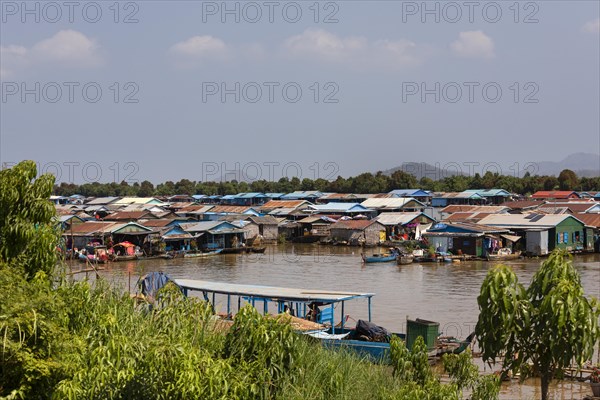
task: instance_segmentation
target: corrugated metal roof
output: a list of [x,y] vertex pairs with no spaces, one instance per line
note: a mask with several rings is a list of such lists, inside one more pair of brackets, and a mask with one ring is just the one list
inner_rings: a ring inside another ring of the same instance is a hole
[[387,193],[394,196],[404,197],[417,196],[421,197],[425,196],[429,196],[431,193],[427,191],[420,189],[396,189],[389,192]]
[[540,206],[546,202],[543,200],[521,200],[519,201],[514,201],[504,202],[500,204],[500,206],[504,206],[514,210],[518,210],[528,208],[536,208]]
[[124,197],[116,201],[111,204],[125,205],[132,204],[146,204],[152,202],[157,202],[162,204],[162,202],[161,202],[155,198],[151,197]]
[[217,230],[217,228],[221,228],[225,231],[234,230],[239,230],[239,228],[229,222],[225,221],[202,221],[190,225],[186,224],[180,225],[184,230],[191,233],[198,232],[205,232],[209,231],[213,232]]
[[483,199],[485,198],[476,193],[454,192],[443,192],[441,193],[435,193],[432,197],[437,199],[440,198],[447,198],[468,199]]
[[171,219],[150,219],[146,220],[141,220],[139,221],[142,225],[150,228],[161,227],[165,227],[172,223],[175,220]]
[[374,220],[346,220],[342,221],[339,221],[331,225],[331,229],[337,229],[358,230],[362,230],[373,224],[378,222]]
[[578,196],[579,196],[576,192],[572,191],[539,191],[530,196],[533,198],[567,198],[573,195],[574,194]]
[[426,235],[430,233],[436,233],[436,231],[442,231],[453,227],[474,232],[481,234],[488,234],[505,233],[510,231],[506,228],[494,226],[490,226],[483,224],[477,223],[473,223],[464,221],[462,222],[456,222],[446,223],[444,222],[433,225],[428,231],[424,233]]
[[73,224],[70,229],[64,232],[65,235],[73,234],[82,236],[95,234],[96,233],[104,232],[112,227],[116,226],[121,224],[114,222],[103,222],[92,221],[79,224]]
[[364,207],[372,209],[395,209],[402,208],[410,202],[416,202],[418,207],[425,207],[425,205],[417,200],[413,198],[399,198],[396,197],[392,198],[371,198],[364,201],[360,204]]
[[466,194],[470,194],[474,193],[484,197],[491,197],[500,196],[507,197],[511,195],[509,192],[503,189],[470,189],[462,192]]
[[153,215],[148,211],[119,211],[108,215],[105,219],[108,220],[116,220],[114,221],[123,220],[127,220],[131,219],[136,220]]
[[245,206],[233,206],[217,205],[212,208],[208,211],[206,212],[213,213],[219,213],[238,214],[242,214],[246,213],[250,211],[256,211],[253,207]]
[[338,212],[367,212],[374,211],[365,207],[358,203],[345,203],[331,202],[326,204],[310,205],[308,207],[309,210],[313,210],[321,213]]
[[113,202],[119,199],[119,197],[99,197],[91,200],[85,203],[85,205],[105,205]]
[[594,227],[596,228],[600,228],[600,214],[578,214],[574,216],[585,224],[585,225]]
[[493,226],[516,227],[525,227],[552,228],[568,218],[576,218],[569,214],[495,214],[485,217],[477,223]]
[[392,226],[399,225],[405,225],[422,216],[426,217],[433,221],[434,220],[423,213],[419,212],[406,212],[392,213],[388,212],[386,213],[382,213],[375,219],[384,225]]
[[310,204],[312,204],[305,200],[271,200],[266,203],[259,208],[264,209],[287,208],[297,208],[301,206]]
[[592,202],[547,202],[547,203],[539,207],[539,209],[545,209],[564,208],[568,209],[572,213],[576,214],[577,213],[583,213],[587,211],[596,206],[600,205],[600,203]]
[[459,212],[470,212],[499,213],[505,212],[509,210],[509,208],[505,206],[491,206],[469,205],[449,205],[440,210],[443,213],[447,213],[449,214]]
[[176,283],[185,289],[203,291],[214,293],[264,298],[276,300],[315,301],[330,303],[335,302],[345,301],[356,298],[365,297],[373,297],[374,293],[366,293],[312,289],[289,288],[255,285],[241,284],[184,279],[175,279]]

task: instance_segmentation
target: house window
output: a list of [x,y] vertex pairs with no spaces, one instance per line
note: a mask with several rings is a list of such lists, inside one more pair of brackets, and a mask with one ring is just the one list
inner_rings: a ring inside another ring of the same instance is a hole
[[557,243],[560,244],[563,242],[562,239],[563,238],[562,233],[558,232],[560,233],[557,233]]
[[564,240],[563,238],[564,243],[568,243],[569,241],[569,237],[568,232],[564,232]]

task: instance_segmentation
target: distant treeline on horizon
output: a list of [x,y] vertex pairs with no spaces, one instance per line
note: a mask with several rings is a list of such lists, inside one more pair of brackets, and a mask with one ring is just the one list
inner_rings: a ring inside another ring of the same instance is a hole
[[435,180],[425,177],[418,179],[409,173],[399,170],[389,175],[380,172],[374,173],[363,173],[354,177],[344,178],[340,176],[334,180],[316,179],[282,178],[275,182],[260,180],[249,182],[226,181],[218,182],[199,182],[183,179],[177,182],[169,181],[156,185],[146,180],[139,182],[86,183],[80,185],[72,183],[62,183],[54,186],[54,195],[67,196],[78,194],[88,197],[123,196],[138,196],[142,197],[184,194],[225,195],[249,192],[268,193],[288,193],[300,190],[306,191],[313,190],[336,193],[359,193],[363,194],[386,193],[396,189],[410,189],[417,188],[437,192],[459,192],[470,189],[483,189],[500,188],[516,194],[529,195],[537,191],[546,190],[600,191],[600,177],[578,177],[572,170],[564,170],[557,176],[533,176],[526,174],[522,178],[488,172],[482,176],[478,174],[471,176],[457,175]]

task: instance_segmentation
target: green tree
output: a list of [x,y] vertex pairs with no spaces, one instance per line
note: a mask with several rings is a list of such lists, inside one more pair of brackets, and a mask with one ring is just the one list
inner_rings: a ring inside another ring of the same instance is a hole
[[36,179],[37,172],[35,163],[31,161],[23,161],[12,168],[0,171],[0,265],[4,265],[22,272],[26,279],[32,279],[39,271],[47,275],[51,274],[57,262],[57,246],[59,242],[60,234],[54,221],[55,213],[55,208],[49,200],[54,184],[54,176],[50,174],[45,174]]
[[412,189],[417,187],[417,180],[415,176],[402,170],[396,170],[391,174],[390,179],[390,183],[391,187],[390,190],[399,189]]
[[149,197],[153,196],[154,192],[154,185],[150,182],[147,180],[145,180],[141,182],[140,188],[137,194],[141,197]]
[[523,378],[531,374],[541,377],[542,400],[548,399],[549,383],[575,360],[580,366],[593,355],[594,346],[599,337],[598,319],[600,312],[597,299],[593,298],[588,299],[584,294],[579,275],[573,266],[568,253],[556,250],[551,254],[534,276],[528,290],[523,287],[510,267],[502,265],[494,267],[488,274],[483,282],[478,300],[480,312],[476,331],[484,362],[491,364],[503,353],[503,372],[511,371],[520,373]]
[[571,169],[566,169],[561,171],[558,177],[558,182],[560,190],[576,190],[579,184],[579,180],[577,176]]

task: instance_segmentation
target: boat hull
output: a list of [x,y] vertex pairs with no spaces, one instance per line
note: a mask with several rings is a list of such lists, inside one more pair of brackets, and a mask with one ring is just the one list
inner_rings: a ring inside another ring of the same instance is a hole
[[488,254],[485,258],[489,261],[502,261],[519,259],[521,256],[521,251],[511,254],[502,255]]
[[205,253],[188,253],[184,254],[184,258],[197,258],[214,256],[219,254],[223,251],[219,250],[216,250],[218,251],[214,251]]
[[397,259],[397,263],[400,265],[404,265],[413,263],[414,259],[414,257],[412,256],[399,256]]
[[395,261],[397,256],[395,255],[374,256],[369,256],[363,255],[363,261],[366,263],[373,263],[390,262]]

